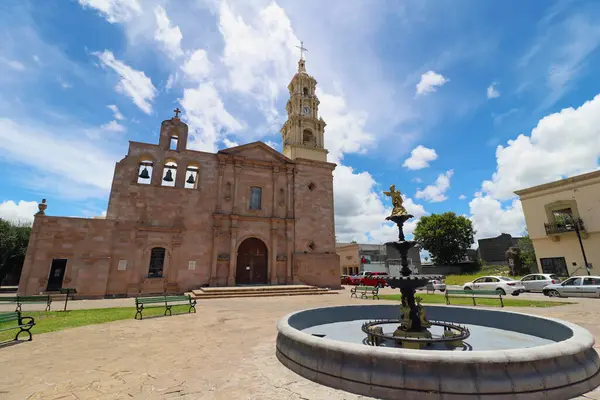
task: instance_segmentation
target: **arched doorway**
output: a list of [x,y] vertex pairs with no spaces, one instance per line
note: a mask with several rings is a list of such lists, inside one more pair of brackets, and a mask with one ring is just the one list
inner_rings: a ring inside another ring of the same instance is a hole
[[268,251],[264,242],[256,238],[248,238],[243,241],[238,248],[237,257],[236,280],[236,284],[264,284],[268,283]]

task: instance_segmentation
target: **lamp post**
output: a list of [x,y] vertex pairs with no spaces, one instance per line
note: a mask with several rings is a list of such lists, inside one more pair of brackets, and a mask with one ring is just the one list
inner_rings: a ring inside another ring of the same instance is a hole
[[579,242],[583,257],[584,261],[584,263],[588,276],[590,276],[591,275],[584,248],[581,237],[581,235],[579,227],[579,220],[576,221],[572,215],[568,215],[573,223],[577,237]]

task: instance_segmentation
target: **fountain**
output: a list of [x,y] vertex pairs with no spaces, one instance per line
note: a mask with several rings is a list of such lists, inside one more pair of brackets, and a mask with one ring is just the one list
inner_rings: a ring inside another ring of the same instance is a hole
[[415,290],[439,276],[414,276],[408,267],[407,252],[416,243],[405,239],[402,225],[412,217],[404,208],[400,192],[392,185],[386,195],[391,196],[394,209],[388,219],[399,227],[399,241],[391,244],[399,250],[402,260],[401,276],[388,278],[388,285],[401,291],[401,307],[392,304],[360,305],[325,307],[299,311],[286,316],[279,321],[276,354],[281,363],[305,378],[324,385],[354,393],[382,399],[542,399],[569,399],[591,391],[600,385],[600,358],[594,348],[594,338],[587,330],[569,322],[509,311],[460,306],[422,306]]

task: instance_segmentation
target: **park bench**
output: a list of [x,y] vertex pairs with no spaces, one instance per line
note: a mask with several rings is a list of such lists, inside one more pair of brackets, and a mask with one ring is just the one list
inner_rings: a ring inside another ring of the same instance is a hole
[[16,304],[16,311],[20,312],[23,304],[46,304],[45,311],[49,311],[52,301],[52,297],[49,295],[36,295],[32,296],[0,296],[0,303],[12,303]]
[[372,286],[356,286],[352,288],[351,289],[351,297],[357,297],[357,293],[361,293],[361,299],[364,298],[364,299],[368,298],[368,293],[370,292],[373,299],[377,298],[378,300],[379,298],[378,294],[379,288],[380,287]]
[[164,296],[148,297],[135,297],[136,311],[134,319],[138,319],[138,314],[141,321],[142,317],[142,313],[145,308],[156,307],[165,307],[165,311],[164,315],[172,315],[171,310],[172,306],[177,304],[188,303],[189,305],[188,313],[196,313],[196,300],[191,298],[189,295],[162,295]]
[[446,304],[450,306],[450,297],[472,297],[473,305],[476,306],[476,298],[484,298],[499,299],[500,301],[501,307],[504,307],[502,293],[494,290],[457,290],[447,289],[445,294],[446,300]]
[[17,311],[13,312],[0,313],[0,331],[6,331],[15,329],[19,329],[19,331],[16,335],[14,341],[18,340],[20,333],[26,332],[29,336],[28,342],[32,340],[32,335],[30,331],[35,324],[33,317],[22,317],[21,312]]

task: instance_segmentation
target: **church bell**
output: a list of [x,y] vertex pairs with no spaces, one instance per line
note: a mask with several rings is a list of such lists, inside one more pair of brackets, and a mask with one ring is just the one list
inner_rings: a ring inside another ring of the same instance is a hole
[[170,169],[168,169],[163,179],[164,181],[168,182],[172,182],[173,180],[172,173]]
[[190,174],[187,180],[185,181],[189,184],[194,184],[195,182],[195,181],[193,173],[190,173]]
[[140,174],[139,177],[143,179],[148,179],[150,178],[149,173],[146,167],[144,167],[144,168]]

